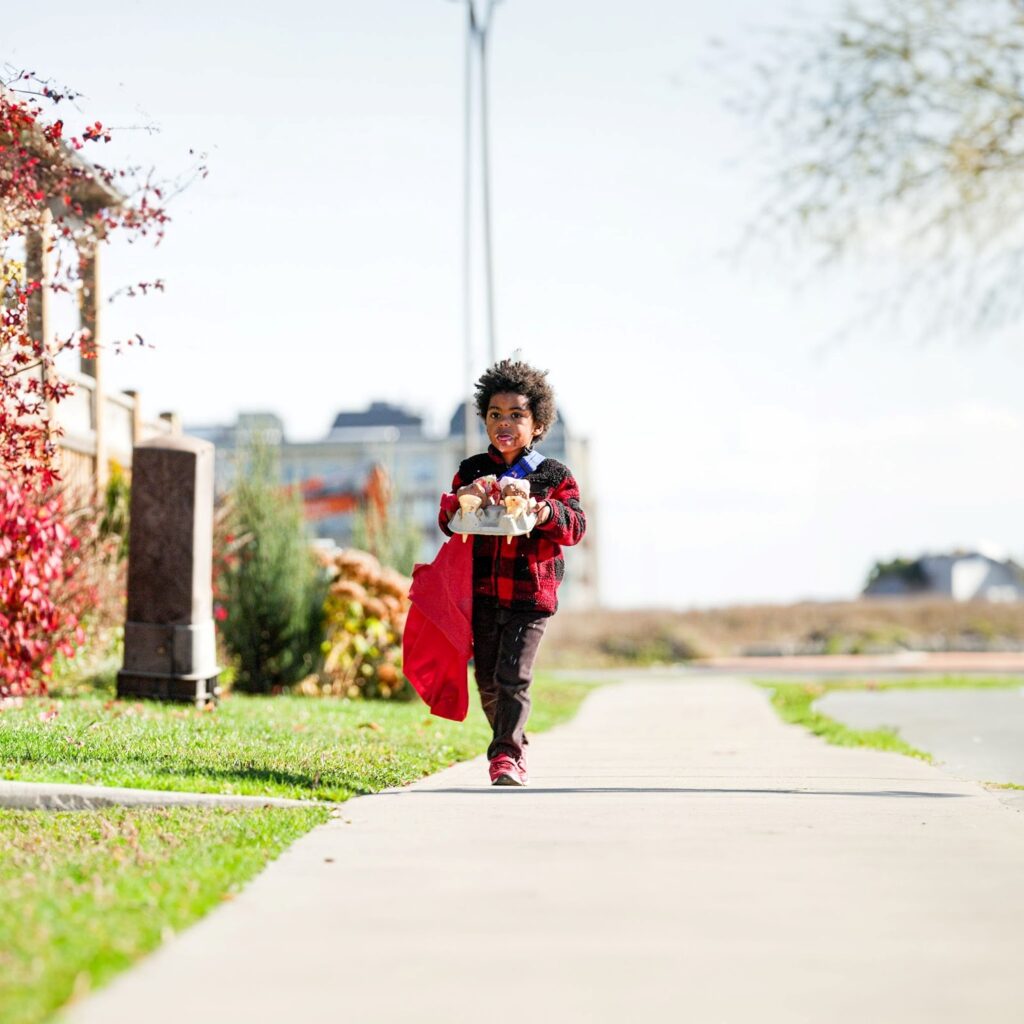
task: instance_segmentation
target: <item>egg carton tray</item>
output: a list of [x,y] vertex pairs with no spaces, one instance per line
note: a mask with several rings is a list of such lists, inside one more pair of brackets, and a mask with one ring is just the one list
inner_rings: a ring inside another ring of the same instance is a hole
[[453,533],[462,534],[464,540],[470,535],[505,536],[510,542],[513,536],[528,535],[535,528],[537,521],[537,514],[522,512],[515,516],[508,515],[502,506],[490,505],[485,508],[463,514],[461,511],[456,511],[449,521],[449,528]]

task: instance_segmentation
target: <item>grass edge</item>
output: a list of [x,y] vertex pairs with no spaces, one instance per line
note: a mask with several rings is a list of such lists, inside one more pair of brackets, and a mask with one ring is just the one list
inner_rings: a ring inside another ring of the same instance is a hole
[[784,722],[802,727],[834,746],[864,748],[910,756],[930,764],[935,764],[932,754],[908,744],[894,729],[861,730],[853,729],[813,708],[813,703],[830,690],[828,684],[758,680],[756,685],[771,691],[770,700],[773,707]]

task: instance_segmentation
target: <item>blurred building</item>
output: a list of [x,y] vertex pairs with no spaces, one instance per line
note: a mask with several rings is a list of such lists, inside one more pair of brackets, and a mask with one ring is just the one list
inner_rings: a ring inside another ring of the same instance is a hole
[[[351,546],[356,512],[387,497],[390,515],[415,525],[422,535],[421,560],[430,561],[445,538],[437,526],[439,495],[450,489],[455,471],[466,452],[464,406],[460,405],[451,416],[448,431],[439,437],[426,431],[422,416],[388,403],[375,400],[365,411],[339,411],[328,434],[320,441],[296,442],[287,440],[281,419],[272,413],[243,413],[233,425],[187,426],[187,433],[213,442],[216,447],[216,484],[219,492],[229,489],[237,471],[238,453],[257,441],[279,452],[282,482],[300,487],[313,534],[344,546]],[[566,579],[560,591],[560,604],[567,608],[588,608],[598,605],[598,564],[590,479],[589,442],[573,434],[561,419],[538,446],[543,453],[568,465],[579,483],[588,517],[588,535],[578,547],[566,549]],[[481,429],[478,451],[485,445]]]
[[914,559],[899,559],[875,566],[864,592],[865,597],[908,596],[923,596],[944,597],[957,601],[984,600],[1004,602],[1024,600],[1024,569],[1004,553],[992,550],[971,549],[939,554],[926,554]]

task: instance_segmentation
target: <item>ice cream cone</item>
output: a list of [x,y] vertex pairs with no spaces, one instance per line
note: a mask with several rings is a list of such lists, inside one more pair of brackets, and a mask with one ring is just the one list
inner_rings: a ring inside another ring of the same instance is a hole
[[510,494],[503,499],[507,514],[510,518],[514,518],[527,510],[529,503],[529,499],[519,494]]
[[477,512],[481,506],[482,500],[478,495],[466,494],[459,497],[460,513],[460,518],[465,518],[466,514]]

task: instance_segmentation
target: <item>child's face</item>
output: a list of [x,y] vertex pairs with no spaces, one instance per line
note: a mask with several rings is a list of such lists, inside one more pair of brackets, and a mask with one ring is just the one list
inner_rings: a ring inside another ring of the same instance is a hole
[[517,458],[524,448],[532,444],[537,435],[542,432],[542,428],[536,425],[526,395],[507,392],[493,394],[490,399],[485,419],[487,434],[490,441],[501,454],[509,465]]

